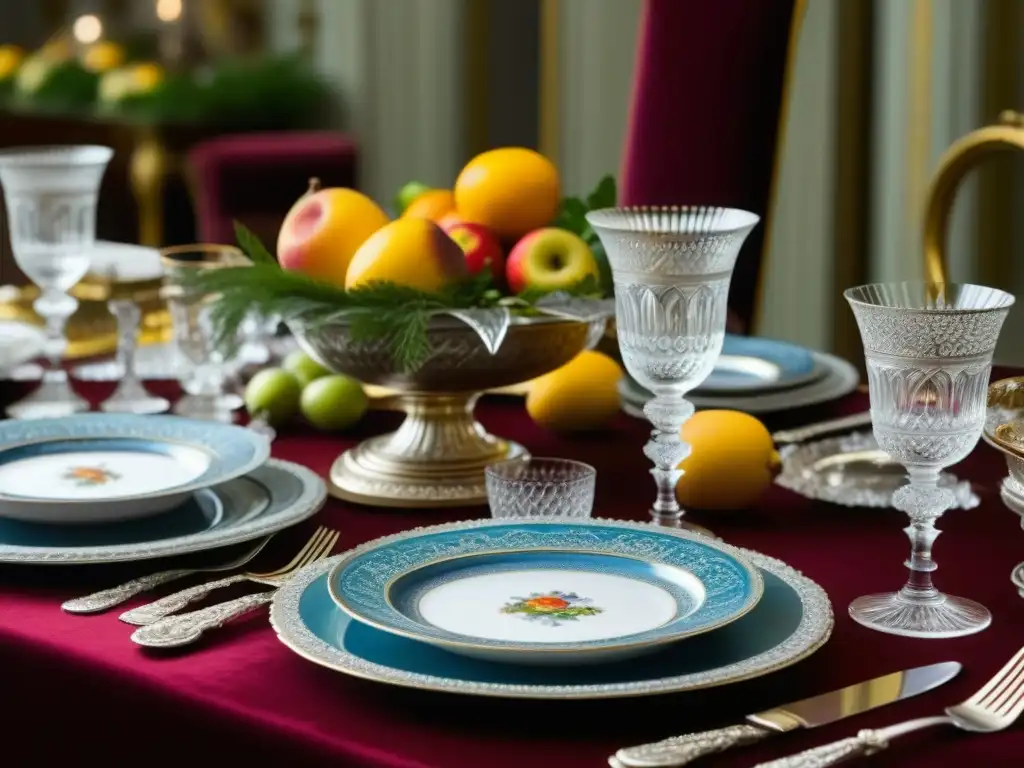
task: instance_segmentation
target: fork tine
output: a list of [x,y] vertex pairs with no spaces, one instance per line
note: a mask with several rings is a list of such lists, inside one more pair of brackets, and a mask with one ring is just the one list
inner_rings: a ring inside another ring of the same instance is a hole
[[264,573],[254,573],[255,576],[268,578],[275,577],[288,572],[296,563],[301,562],[309,550],[316,546],[328,530],[324,527],[320,525],[303,547],[288,564],[276,570]]
[[334,531],[329,531],[327,536],[322,541],[320,546],[314,550],[310,551],[307,556],[304,563],[300,567],[295,569],[296,571],[305,566],[318,561],[330,555],[340,535]]
[[998,699],[1000,694],[1004,691],[1008,679],[1020,672],[1024,658],[1024,648],[1021,648],[1001,670],[995,675],[977,692],[967,702],[991,710],[993,701]]
[[999,680],[998,684],[983,698],[978,700],[978,705],[1003,716],[1017,706],[1024,694],[1024,649],[1021,649],[1011,662],[1001,670],[997,676]]

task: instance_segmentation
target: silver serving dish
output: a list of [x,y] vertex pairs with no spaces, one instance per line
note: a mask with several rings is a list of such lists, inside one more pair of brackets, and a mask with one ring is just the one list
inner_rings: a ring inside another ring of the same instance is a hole
[[[805,497],[845,506],[885,508],[890,507],[892,494],[908,482],[905,468],[879,449],[872,432],[856,432],[804,444],[784,446],[780,451],[782,470],[776,478],[776,483]],[[958,508],[968,509],[978,506],[980,501],[968,482],[960,480],[949,472],[940,474],[940,485],[949,489],[955,494]]]

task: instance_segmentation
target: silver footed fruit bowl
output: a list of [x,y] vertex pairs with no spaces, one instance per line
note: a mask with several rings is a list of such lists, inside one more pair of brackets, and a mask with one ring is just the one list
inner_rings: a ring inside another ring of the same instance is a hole
[[[1013,377],[992,383],[989,388],[983,439],[1005,455],[1009,473],[1008,481],[1012,488],[1024,489],[1024,377]],[[1002,493],[1005,502],[1007,490],[1004,482]]]
[[429,357],[412,373],[395,367],[387,340],[354,340],[346,319],[310,326],[290,321],[289,326],[302,350],[330,369],[365,383],[393,389],[394,408],[407,416],[397,431],[366,440],[337,457],[329,474],[334,493],[343,499],[372,506],[432,508],[486,504],[484,469],[493,462],[529,455],[523,446],[488,433],[473,417],[474,406],[482,392],[527,381],[560,367],[601,338],[606,319],[583,321],[549,316],[513,317],[495,349],[491,350],[479,332],[465,322],[452,317],[435,316],[427,329],[431,347]]

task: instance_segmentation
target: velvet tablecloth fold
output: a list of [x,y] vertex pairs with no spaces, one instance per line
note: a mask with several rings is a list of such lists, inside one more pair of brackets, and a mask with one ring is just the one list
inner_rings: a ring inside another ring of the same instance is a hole
[[[862,593],[899,587],[905,577],[905,517],[893,510],[853,509],[811,502],[775,486],[753,511],[694,515],[729,542],[781,558],[821,584],[833,600],[837,620],[833,637],[821,651],[793,667],[750,682],[696,693],[617,701],[547,702],[486,700],[395,689],[340,675],[307,662],[280,645],[262,612],[214,633],[188,652],[152,653],[133,645],[117,611],[86,618],[60,612],[63,600],[160,567],[0,568],[0,660],[4,703],[4,763],[15,767],[85,761],[113,765],[261,765],[413,768],[600,767],[617,747],[736,722],[744,714],[906,667],[953,659],[965,664],[960,677],[933,693],[834,725],[773,739],[759,746],[705,760],[707,766],[746,766],[873,727],[938,712],[972,693],[1024,643],[1024,607],[1008,577],[1013,566],[1024,558],[1024,537],[1017,517],[1000,503],[997,484],[1006,471],[1001,455],[982,444],[955,472],[975,482],[983,504],[975,510],[950,512],[940,520],[937,583],[942,589],[979,600],[995,613],[991,629],[971,637],[936,642],[881,635],[859,626],[846,615],[847,603]],[[641,447],[648,433],[645,424],[622,415],[602,434],[568,438],[548,434],[528,421],[520,401],[495,399],[482,402],[478,415],[489,430],[524,443],[534,454],[578,458],[598,467],[596,517],[644,519],[653,493]],[[870,762],[873,767],[1014,766],[1024,762],[1024,734],[1013,728],[1000,734],[978,736],[937,729],[902,739]],[[343,549],[408,527],[487,515],[484,509],[424,512],[369,509],[331,500],[315,520],[274,543],[284,551],[317,523],[338,527]],[[275,457],[301,462],[325,475],[335,455],[353,440],[391,425],[394,414],[371,414],[357,434],[341,438],[300,431],[282,433],[274,447]],[[855,395],[829,409],[791,412],[769,424],[780,428],[866,407],[865,395]],[[10,402],[21,390],[2,384],[0,403]],[[110,388],[91,384],[84,393],[98,401]]]

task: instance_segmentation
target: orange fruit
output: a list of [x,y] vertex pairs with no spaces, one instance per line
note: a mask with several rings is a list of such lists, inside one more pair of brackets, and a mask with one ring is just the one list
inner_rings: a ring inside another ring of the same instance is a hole
[[560,181],[558,172],[552,162],[534,150],[520,147],[510,147],[491,150],[476,156],[461,171],[454,186],[455,207],[460,217],[483,225],[502,238],[518,238],[553,221],[558,212],[561,201]]
[[431,189],[419,195],[413,200],[402,214],[402,218],[420,218],[438,222],[445,216],[453,212],[455,208],[454,194],[449,190],[441,189]]

